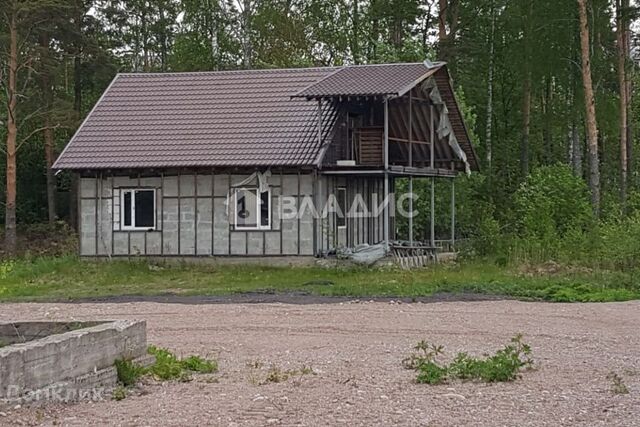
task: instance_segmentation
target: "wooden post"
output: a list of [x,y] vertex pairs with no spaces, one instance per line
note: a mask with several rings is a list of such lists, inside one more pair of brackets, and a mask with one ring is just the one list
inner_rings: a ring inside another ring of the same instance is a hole
[[451,247],[452,251],[455,245],[455,218],[456,214],[455,201],[455,178],[452,178],[451,181]]
[[410,90],[409,93],[409,109],[408,107],[409,113],[408,125],[409,129],[408,135],[409,149],[409,157],[408,155],[409,163],[409,167],[413,167],[413,161],[412,134],[412,105],[413,101],[412,94],[412,90]]
[[430,206],[430,246],[435,248],[435,223],[434,225],[435,219],[435,178],[431,176],[431,183]]
[[430,130],[430,166],[433,170],[434,166],[434,155],[435,151],[434,147],[435,143],[435,119],[434,115],[435,111],[433,104],[431,104],[430,107],[430,126],[429,124]]
[[410,245],[413,246],[413,176],[409,176],[409,192],[410,196],[409,201],[409,237]]
[[389,228],[390,214],[388,202],[389,194],[389,176],[388,172],[389,166],[389,150],[388,152],[389,124],[388,99],[385,97],[384,104],[384,198],[385,206],[383,212],[384,217],[383,220],[383,229],[385,250],[389,251]]
[[[430,246],[435,247],[435,201],[435,178],[431,176],[430,213]],[[434,147],[435,143],[435,110],[433,105],[431,102],[430,111],[430,165],[431,169],[434,169],[434,155],[435,151]]]

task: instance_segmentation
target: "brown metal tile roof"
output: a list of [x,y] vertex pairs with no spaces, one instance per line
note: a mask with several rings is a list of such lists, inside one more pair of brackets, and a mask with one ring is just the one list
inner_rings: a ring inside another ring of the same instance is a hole
[[[333,72],[335,68],[290,69],[191,73],[137,74],[121,74],[117,76],[53,166],[56,169],[96,169],[119,168],[238,166],[298,166],[315,164],[320,150],[317,127],[317,103],[299,99],[291,99],[292,94]],[[323,111],[324,135],[328,134],[335,116],[334,108],[327,102]]]
[[397,63],[395,64],[385,64],[350,66],[338,69],[321,80],[308,86],[294,95],[294,97],[319,98],[326,97],[351,96],[396,95],[400,95],[420,81],[432,75],[445,64],[438,63],[431,67],[427,67],[424,63]]
[[323,101],[322,142],[318,141],[317,103],[304,98],[329,98],[337,96],[400,95],[433,74],[444,92],[449,110],[453,112],[452,123],[459,140],[472,165],[472,169],[477,169],[476,158],[454,98],[444,62],[429,68],[423,63],[356,66],[337,68],[311,68],[190,73],[153,73],[119,74],[112,83],[54,164],[53,169],[109,169],[187,167],[282,166],[309,166],[317,164],[325,141],[332,132],[338,110],[331,101]]

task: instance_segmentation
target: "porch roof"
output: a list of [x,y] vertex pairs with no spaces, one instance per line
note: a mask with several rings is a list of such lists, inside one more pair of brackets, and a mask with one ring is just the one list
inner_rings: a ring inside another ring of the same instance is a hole
[[401,96],[421,81],[435,74],[445,63],[430,64],[422,63],[406,63],[384,64],[349,66],[337,69],[320,80],[310,85],[297,93],[292,97],[317,98],[349,97],[360,96],[381,96],[386,95]]

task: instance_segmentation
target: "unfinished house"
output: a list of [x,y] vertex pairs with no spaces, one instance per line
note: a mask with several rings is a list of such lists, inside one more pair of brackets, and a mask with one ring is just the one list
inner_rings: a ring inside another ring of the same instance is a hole
[[[74,171],[79,177],[80,255],[87,257],[313,257],[364,244],[383,244],[385,249],[438,251],[433,229],[427,242],[414,240],[410,224],[408,237],[396,235],[394,206],[382,202],[393,198],[395,179],[443,179],[452,180],[459,174],[478,169],[477,160],[456,101],[446,64],[427,62],[336,67],[188,73],[118,74],[55,163],[54,169]],[[430,211],[419,215],[433,215],[433,196]],[[400,238],[409,243],[393,243]]]

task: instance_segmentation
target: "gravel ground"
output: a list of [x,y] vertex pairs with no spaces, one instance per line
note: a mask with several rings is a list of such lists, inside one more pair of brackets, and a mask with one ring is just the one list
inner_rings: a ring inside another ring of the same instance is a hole
[[[154,302],[59,304],[0,304],[0,320],[145,319],[148,323],[148,342],[167,347],[181,355],[196,354],[218,358],[220,373],[195,377],[191,383],[156,383],[148,380],[138,391],[120,401],[15,408],[0,415],[0,424],[93,425],[427,425],[431,426],[490,425],[546,425],[623,426],[640,425],[640,302],[601,304],[555,304],[506,301],[416,303],[373,302],[294,305],[278,303],[252,304],[170,304]],[[519,331],[532,346],[537,367],[515,382],[490,385],[458,382],[437,386],[412,384],[413,374],[400,366],[416,341],[424,339],[444,345],[448,355],[463,350],[477,355],[497,350]],[[272,365],[284,371],[310,365],[315,372],[277,383],[260,385]],[[629,389],[629,394],[614,394],[609,373],[616,372]]]

